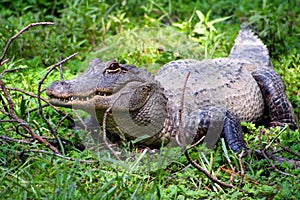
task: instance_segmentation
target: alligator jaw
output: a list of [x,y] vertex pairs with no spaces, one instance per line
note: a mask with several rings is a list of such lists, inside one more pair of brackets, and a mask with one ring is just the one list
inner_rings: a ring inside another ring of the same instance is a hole
[[47,90],[47,95],[49,96],[49,100],[51,104],[58,106],[67,107],[69,108],[76,107],[94,106],[96,101],[97,102],[101,101],[103,106],[104,107],[108,107],[111,100],[113,96],[112,92],[106,91],[100,91],[100,90],[93,92],[86,93],[86,95],[83,94],[79,96],[72,95],[66,94],[54,94],[53,91]]
[[[141,82],[137,81],[130,81],[118,87],[114,87],[103,89],[99,88],[89,91],[77,88],[72,82],[55,82],[50,86],[48,87],[46,92],[49,98],[50,103],[57,106],[86,110],[87,108],[89,109],[93,107],[97,110],[105,110],[114,104],[114,108],[120,111],[135,110],[140,108],[148,100],[147,96],[152,92],[143,95],[144,93],[137,95],[134,94],[134,91],[145,85]],[[139,102],[132,105],[129,104],[130,99],[135,97],[142,97]]]

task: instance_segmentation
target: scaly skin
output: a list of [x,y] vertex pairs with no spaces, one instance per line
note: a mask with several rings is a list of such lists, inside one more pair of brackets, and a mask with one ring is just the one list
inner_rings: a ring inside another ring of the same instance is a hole
[[154,77],[144,70],[131,66],[119,64],[115,61],[103,62],[98,59],[92,60],[87,70],[76,78],[66,82],[55,82],[46,90],[51,103],[58,106],[78,108],[86,111],[96,118],[102,123],[104,112],[111,107],[112,111],[107,120],[107,129],[111,134],[119,136],[122,140],[134,140],[143,137],[137,144],[157,148],[162,144],[175,143],[179,130],[179,113],[183,88],[186,74],[191,72],[185,90],[182,120],[188,143],[194,143],[206,134],[206,142],[209,147],[213,147],[220,137],[224,137],[228,146],[236,153],[243,149],[247,151],[243,138],[240,122],[244,121],[257,123],[262,120],[267,111],[271,116],[271,125],[286,125],[295,126],[293,111],[292,107],[285,94],[283,82],[273,69],[266,48],[260,40],[254,35],[250,29],[244,28],[240,32],[228,58],[210,59],[201,61],[193,60],[180,60],[171,62],[163,66]]

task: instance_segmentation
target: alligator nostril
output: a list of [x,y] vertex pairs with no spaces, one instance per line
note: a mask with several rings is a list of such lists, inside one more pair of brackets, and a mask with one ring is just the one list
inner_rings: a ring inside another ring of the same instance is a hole
[[56,86],[62,82],[59,81],[55,81],[48,87],[51,88],[52,88]]

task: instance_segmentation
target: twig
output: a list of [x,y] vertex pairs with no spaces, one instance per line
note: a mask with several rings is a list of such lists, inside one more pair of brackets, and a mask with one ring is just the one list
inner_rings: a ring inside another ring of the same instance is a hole
[[[31,27],[45,25],[54,25],[54,23],[52,22],[38,22],[36,23],[32,23],[28,25],[16,34],[9,39],[8,42],[7,42],[1,57],[0,56],[0,60],[1,66],[3,62],[2,62],[4,58],[5,57],[9,47],[10,47],[11,44],[13,40],[20,36],[21,34],[31,28]],[[5,59],[4,63],[6,61]]]
[[265,146],[264,150],[267,150],[279,136],[286,130],[288,126],[287,125],[282,129],[281,130],[268,144],[268,145]]
[[[27,115],[28,115],[33,112],[37,111],[40,109],[37,107],[32,109],[31,109],[25,112],[22,117],[23,118]],[[42,105],[42,108],[48,107],[49,105],[50,104],[46,104]]]
[[295,178],[297,177],[293,175],[282,171],[277,168],[273,162],[272,163],[269,157],[269,153],[264,150],[260,152],[262,153],[262,154],[267,160],[272,167],[273,169],[281,174],[288,176],[290,176],[294,178]]
[[[183,127],[182,121],[182,117],[184,100],[184,96],[187,83],[188,80],[190,75],[190,73],[189,71],[186,75],[184,84],[181,96],[181,99],[179,113],[179,133],[181,140],[181,146],[184,152],[185,150],[186,152],[186,138]],[[178,139],[177,141],[179,142]]]
[[26,135],[22,133],[21,132],[19,129],[20,126],[21,128],[23,124],[24,124],[24,125],[29,127],[30,126],[26,123],[22,123],[18,123],[15,128],[16,128],[16,133],[20,135],[25,138],[31,138],[31,136],[30,135]]
[[10,115],[14,115],[14,106],[13,101],[12,101],[8,92],[5,85],[4,84],[0,76],[0,83],[1,89],[3,92],[6,99],[8,103],[8,109],[7,113],[8,111]]
[[235,171],[236,167],[234,166],[230,175],[230,182],[232,186],[234,183],[234,179]]
[[[63,74],[62,62],[60,65],[60,77],[61,81],[64,81]],[[62,53],[60,56],[60,62],[62,59]]]
[[203,142],[203,141],[205,138],[205,136],[201,136],[203,137],[195,143],[190,145],[190,146],[187,147],[187,151],[188,150],[195,147],[196,146],[202,142]]
[[[15,71],[26,68],[27,67],[21,67],[17,68],[9,69],[3,71],[3,72],[0,73],[0,77],[4,75],[6,73],[12,72]],[[4,62],[4,61],[3,60],[3,62]]]
[[4,65],[5,63],[9,61],[9,59],[5,59],[4,61],[0,62],[0,66]]
[[243,151],[239,154],[238,155],[238,159],[240,167],[241,175],[243,178],[245,175],[245,173],[244,164],[242,160],[244,152],[244,150],[241,150]]
[[82,118],[74,108],[73,111],[75,115],[78,119],[80,122],[83,127],[84,125],[84,130],[87,131],[88,131],[88,129],[87,125]]
[[[32,93],[19,88],[16,88],[6,87],[7,89],[8,90],[20,92],[32,97],[37,98],[39,97],[37,95]],[[42,97],[41,96],[41,100],[42,100],[47,103],[50,104],[48,100]]]
[[[0,109],[2,113],[8,113],[9,111],[9,109],[2,95],[0,93],[0,102],[2,103],[4,110]],[[9,114],[4,114],[7,115]],[[1,76],[0,78],[1,80]]]
[[259,144],[260,148],[260,149],[259,153],[257,150],[256,153],[259,154],[263,155],[264,159],[265,158],[275,171],[277,171],[277,172],[287,176],[291,176],[295,178],[297,177],[293,175],[282,171],[277,168],[274,163],[270,160],[269,155],[271,155],[271,154],[267,152],[265,148],[263,146],[261,136],[262,132],[260,131],[258,135]]
[[62,117],[57,124],[54,131],[56,132],[54,133],[56,133],[58,129],[61,125],[63,121],[69,117],[69,114],[64,114],[66,115]]
[[283,146],[284,145],[279,144],[280,147],[284,150],[292,154],[293,155],[298,156],[296,157],[300,157],[300,154],[293,151],[288,148]]
[[44,150],[36,149],[31,149],[29,150],[23,150],[20,154],[28,153],[32,152],[41,153],[45,154],[52,155],[68,160],[73,161],[78,161],[82,163],[94,163],[98,161],[92,160],[83,160],[70,157],[64,156],[60,154],[55,153]]
[[78,54],[79,53],[74,53],[63,60],[51,66],[49,70],[46,73],[43,78],[39,81],[38,86],[38,93],[37,95],[39,107],[39,114],[40,114],[47,125],[51,133],[54,135],[56,134],[50,123],[46,117],[45,116],[43,112],[41,101],[41,87],[43,83],[47,77],[56,67],[72,58]]
[[[0,120],[0,123],[8,123],[6,122],[10,123],[17,122],[19,121],[13,119],[9,119],[7,120]],[[3,111],[1,110],[0,110],[1,113]]]
[[120,93],[116,98],[110,107],[108,108],[107,109],[104,114],[103,121],[103,140],[106,145],[113,154],[118,160],[120,160],[119,156],[117,154],[114,150],[109,144],[107,141],[106,132],[106,125],[107,117],[113,107],[117,101],[120,97],[122,95],[127,94],[125,93]]
[[[0,113],[1,111],[4,115],[9,116],[9,112],[0,108]],[[11,119],[12,120],[15,122],[19,122],[17,120]]]
[[[225,187],[231,188],[235,187],[231,184],[228,184],[221,181],[215,177],[210,174],[210,172],[203,168],[196,162],[191,158],[189,153],[188,152],[189,148],[186,147],[186,138],[183,127],[182,118],[183,111],[184,95],[186,86],[190,73],[191,72],[188,72],[184,83],[184,87],[182,93],[180,105],[179,114],[179,134],[181,138],[181,146],[183,150],[186,157],[191,164],[197,169],[206,175],[209,179],[215,183],[220,184],[218,185]],[[205,138],[205,136],[201,138],[201,140]]]
[[1,136],[0,134],[0,139],[4,140],[5,141],[10,141],[20,143],[28,144],[32,144],[33,143],[27,140],[23,140],[11,138],[7,136]]
[[8,103],[9,107],[9,112],[7,113],[10,118],[17,121],[20,125],[21,126],[22,126],[24,130],[30,134],[33,138],[39,141],[39,142],[44,144],[53,151],[58,154],[60,154],[60,152],[53,146],[48,142],[41,137],[35,134],[25,122],[24,124],[24,121],[15,115],[14,110],[14,105],[11,99],[7,89],[4,84],[0,76],[0,86]]
[[[43,105],[42,104],[42,108],[47,107],[45,106],[49,106],[56,110],[61,116],[63,116],[67,115],[55,106],[51,104],[50,103],[48,100],[42,97],[39,98],[44,101],[47,104]],[[7,90],[16,91],[23,93],[27,95],[38,99],[38,96],[37,95],[27,91],[23,90],[19,88],[13,88],[7,87],[6,86]],[[73,123],[74,121],[68,114],[67,118],[69,121]],[[35,108],[27,112],[32,112],[36,110],[39,110],[39,106],[38,108]]]
[[[5,111],[1,109],[1,112],[5,114],[10,118],[18,123],[18,127],[20,126],[35,139],[44,144],[53,151],[57,154],[61,153],[52,145],[40,136],[39,136],[33,132],[31,128],[20,118],[15,114],[14,108],[14,104],[8,91],[1,78],[1,77],[4,73],[16,70],[18,69],[12,69],[10,70],[6,70],[1,73],[0,80],[0,86],[2,91],[7,102],[7,104],[4,100],[1,94],[1,100],[4,106]],[[1,65],[8,61],[8,59],[7,59],[3,61],[10,46],[13,40],[20,36],[23,33],[32,27],[36,26],[45,25],[54,25],[54,23],[52,22],[39,22],[37,23],[32,23],[27,26],[20,31],[15,35],[10,38],[6,44],[2,56],[0,57],[0,61]],[[53,130],[49,123],[46,119],[43,113],[42,109],[40,93],[41,93],[41,85],[47,76],[51,71],[49,71],[39,83],[38,92],[37,99],[38,97],[39,108],[40,114],[48,125],[51,132],[53,133]],[[73,54],[73,55],[56,64],[51,68],[53,68],[69,59],[75,55],[77,54]]]
[[213,180],[213,182],[225,187],[231,188],[235,187],[233,185],[225,183],[219,180],[213,176],[210,175],[209,172],[204,169],[196,162],[191,158],[188,152],[188,151],[187,149],[184,153],[187,158],[192,165],[200,171],[206,175],[206,177],[208,177],[212,182]]
[[266,153],[271,159],[276,161],[281,164],[284,162],[286,162],[288,164],[293,164],[295,168],[296,167],[299,168],[300,166],[300,162],[299,160],[295,160],[289,159],[284,158],[273,155],[272,153],[266,152]]

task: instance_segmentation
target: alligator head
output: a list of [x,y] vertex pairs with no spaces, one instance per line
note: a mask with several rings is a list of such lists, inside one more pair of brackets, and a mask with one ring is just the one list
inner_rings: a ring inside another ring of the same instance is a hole
[[59,82],[57,81],[48,87],[46,93],[49,97],[50,101],[53,105],[84,110],[97,118],[100,124],[102,123],[104,114],[109,107],[112,110],[109,116],[106,126],[109,131],[126,138],[135,139],[140,136],[152,136],[160,132],[163,127],[164,120],[166,119],[167,112],[166,99],[163,91],[158,82],[156,82],[151,74],[144,70],[131,65],[124,65],[114,61],[104,62],[99,59],[93,59],[90,63],[88,69],[77,77],[71,80]]

